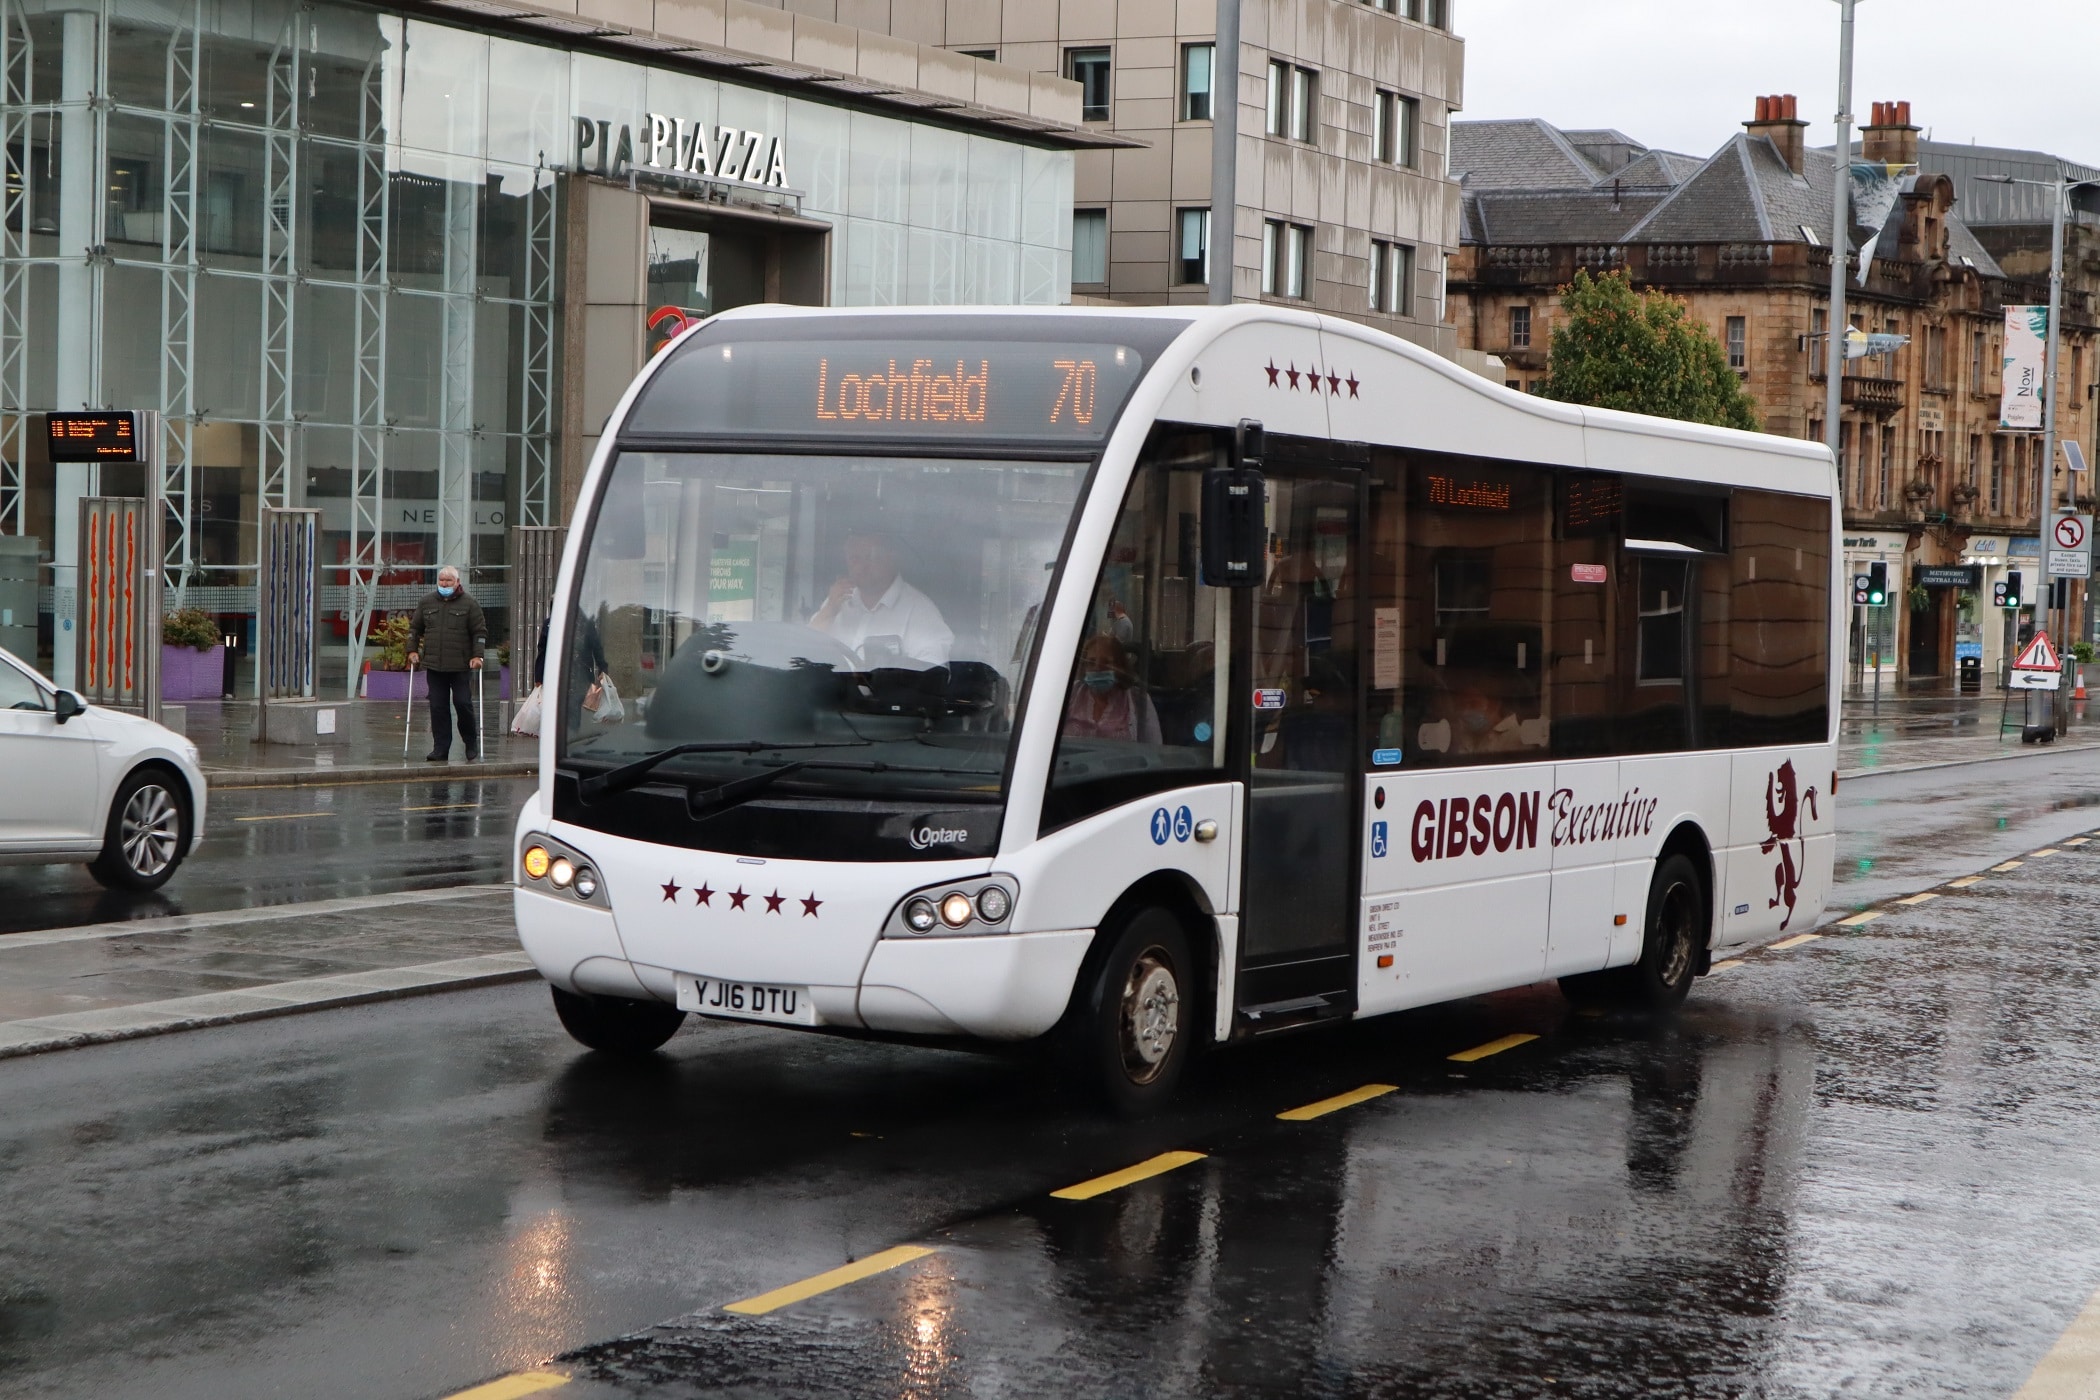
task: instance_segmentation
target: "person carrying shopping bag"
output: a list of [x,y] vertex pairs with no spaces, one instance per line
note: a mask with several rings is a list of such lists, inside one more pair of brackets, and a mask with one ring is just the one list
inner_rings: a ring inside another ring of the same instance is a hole
[[481,670],[487,643],[487,627],[483,608],[462,588],[458,569],[449,565],[439,569],[436,588],[418,603],[411,625],[408,660],[412,668],[420,664],[427,674],[432,748],[425,761],[449,762],[456,713],[468,761],[480,760],[480,733],[471,684],[472,673]]

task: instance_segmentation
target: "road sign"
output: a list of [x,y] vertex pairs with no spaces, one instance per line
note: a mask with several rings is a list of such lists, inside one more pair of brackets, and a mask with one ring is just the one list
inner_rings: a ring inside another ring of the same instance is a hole
[[2012,664],[2014,670],[2061,672],[2061,658],[2051,642],[2046,631],[2037,631]]
[[1862,606],[1867,605],[1869,601],[1868,591],[1870,586],[1870,577],[1865,574],[1856,574],[1852,578],[1855,605]]
[[2016,670],[2010,673],[2008,688],[2026,690],[2056,690],[2060,688],[2061,673],[2056,671]]
[[2090,576],[2092,567],[2091,545],[2093,517],[2089,515],[2062,515],[2052,523],[2048,541],[2047,572],[2053,577],[2084,578]]

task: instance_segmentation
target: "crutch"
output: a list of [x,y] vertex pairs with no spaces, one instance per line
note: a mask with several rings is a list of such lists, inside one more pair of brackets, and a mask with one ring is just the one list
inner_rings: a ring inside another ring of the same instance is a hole
[[405,703],[403,755],[404,761],[409,757],[412,731],[412,720],[414,704],[414,685],[415,663],[411,658],[408,674],[407,698]]

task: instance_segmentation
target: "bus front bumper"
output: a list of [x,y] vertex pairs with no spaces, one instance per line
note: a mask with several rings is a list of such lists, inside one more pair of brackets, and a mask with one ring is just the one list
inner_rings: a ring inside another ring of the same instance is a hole
[[1063,1015],[1094,930],[1083,929],[1030,933],[878,940],[863,974],[858,1003],[862,1021],[870,1029],[927,1034],[964,1035],[1002,1041],[1028,1040],[1049,1031]]

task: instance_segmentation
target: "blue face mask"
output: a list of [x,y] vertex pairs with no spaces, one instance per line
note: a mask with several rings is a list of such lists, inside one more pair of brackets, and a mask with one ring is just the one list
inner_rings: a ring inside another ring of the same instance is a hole
[[1106,693],[1114,687],[1116,678],[1115,671],[1090,671],[1084,674],[1083,679],[1084,684],[1097,693]]
[[438,591],[441,597],[450,598],[456,591],[456,586],[439,584]]

